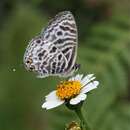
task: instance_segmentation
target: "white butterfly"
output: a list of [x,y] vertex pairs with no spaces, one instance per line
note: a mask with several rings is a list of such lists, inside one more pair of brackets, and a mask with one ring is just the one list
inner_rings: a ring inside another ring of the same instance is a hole
[[38,36],[37,36],[30,41],[28,47],[27,47],[25,52],[23,61],[27,70],[37,73],[38,77],[56,76],[60,76],[67,77],[73,74],[73,72],[80,66],[74,62],[76,62],[77,52],[78,38],[77,33],[77,29],[76,25],[75,20],[71,12],[67,11],[66,11],[58,13],[52,20],[51,20],[46,28],[42,30],[41,34]]

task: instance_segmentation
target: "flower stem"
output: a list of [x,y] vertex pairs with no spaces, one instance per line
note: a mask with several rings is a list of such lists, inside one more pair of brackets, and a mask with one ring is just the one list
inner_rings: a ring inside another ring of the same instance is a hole
[[77,107],[79,108],[75,109],[75,111],[79,118],[81,122],[80,123],[81,129],[84,130],[91,130],[91,129],[84,117],[82,113],[81,108]]

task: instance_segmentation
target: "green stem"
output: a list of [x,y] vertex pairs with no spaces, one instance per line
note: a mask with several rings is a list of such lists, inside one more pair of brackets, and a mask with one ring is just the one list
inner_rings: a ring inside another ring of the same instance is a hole
[[91,129],[84,117],[81,111],[81,108],[77,108],[75,111],[79,118],[80,118],[81,124],[80,122],[81,128],[83,130],[91,130]]

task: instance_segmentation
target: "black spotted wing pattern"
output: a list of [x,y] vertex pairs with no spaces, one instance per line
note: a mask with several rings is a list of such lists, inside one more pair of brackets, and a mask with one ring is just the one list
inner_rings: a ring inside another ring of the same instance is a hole
[[[52,76],[56,75],[60,76],[64,76],[66,77],[70,75],[74,72],[74,68],[77,54],[77,43],[78,45],[77,38],[78,38],[77,33],[77,29],[76,25],[75,20],[71,12],[67,11],[63,11],[65,12],[61,12],[54,17],[55,18],[51,20],[46,28],[42,30],[40,35],[34,38],[29,44],[26,50],[24,57],[24,61],[26,68],[30,70],[30,67],[34,68],[31,70],[34,71],[40,76],[38,77],[44,77],[52,75]],[[26,62],[31,61],[28,63]]]

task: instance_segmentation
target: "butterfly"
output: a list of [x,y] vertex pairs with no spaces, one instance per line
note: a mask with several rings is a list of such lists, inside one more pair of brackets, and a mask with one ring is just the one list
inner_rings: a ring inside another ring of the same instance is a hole
[[29,71],[35,72],[36,73],[38,77],[43,78],[49,76],[55,76],[66,77],[70,76],[78,69],[80,65],[75,63],[76,61],[77,54],[78,40],[77,28],[76,23],[74,17],[70,11],[64,11],[59,13],[49,22],[48,26],[41,31],[40,35],[37,36],[32,39],[29,43],[24,54],[23,62],[25,66],[25,68]]

